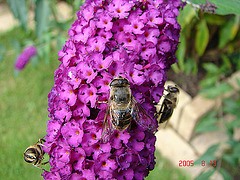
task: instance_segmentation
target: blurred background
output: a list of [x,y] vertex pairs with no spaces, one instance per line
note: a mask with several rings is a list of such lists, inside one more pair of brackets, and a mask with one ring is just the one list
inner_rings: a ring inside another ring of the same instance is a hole
[[[60,64],[57,54],[68,37],[68,30],[76,18],[76,13],[83,2],[82,0],[68,0],[64,1],[50,0],[0,0],[0,123],[0,179],[19,180],[41,179],[41,170],[23,162],[23,152],[28,146],[36,143],[38,139],[45,136],[47,127],[48,113],[48,94],[54,84],[54,72]],[[185,159],[179,159],[175,164],[161,153],[161,148],[168,148],[161,146],[161,139],[158,140],[159,146],[156,151],[157,163],[155,168],[146,179],[150,180],[165,179],[214,179],[213,174],[219,172],[221,179],[240,179],[240,99],[239,95],[240,79],[235,78],[232,86],[226,81],[240,71],[240,0],[211,0],[217,7],[215,14],[211,14],[212,4],[206,4],[205,0],[197,1],[192,0],[180,13],[178,20],[182,27],[179,49],[176,54],[178,61],[168,73],[168,79],[173,81],[193,99],[199,95],[208,99],[221,99],[217,107],[212,109],[195,122],[191,136],[197,136],[211,132],[221,131],[228,137],[208,147],[206,151],[199,153],[194,160],[196,165],[202,162],[196,159],[216,160],[217,164],[210,169],[205,169],[194,177],[191,173],[178,166],[178,162]],[[28,56],[29,61],[19,68],[15,66],[21,56]],[[38,53],[32,56],[23,51],[30,46],[34,46]],[[205,3],[201,10],[194,3]],[[171,128],[175,125],[170,123],[165,129]],[[167,140],[172,137],[158,136]],[[188,145],[192,146],[191,141],[185,140]],[[224,144],[228,148],[221,148]],[[189,110],[188,114],[194,113]],[[183,136],[178,132],[177,135]]]

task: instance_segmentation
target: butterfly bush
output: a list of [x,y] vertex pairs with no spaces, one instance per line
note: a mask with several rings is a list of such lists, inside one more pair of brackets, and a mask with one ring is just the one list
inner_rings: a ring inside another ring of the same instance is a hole
[[[55,72],[55,84],[48,96],[49,100],[49,117],[45,146],[44,151],[50,155],[49,162],[51,166],[50,172],[44,171],[43,175],[44,179],[85,179],[89,180],[104,179],[144,179],[154,167],[155,163],[154,151],[156,138],[152,132],[132,120],[129,128],[123,131],[114,130],[105,143],[101,138],[103,122],[107,108],[107,104],[98,101],[108,101],[110,89],[109,84],[114,77],[123,76],[129,80],[132,93],[152,119],[156,110],[155,106],[162,96],[166,79],[165,71],[169,69],[171,65],[176,62],[175,54],[179,40],[180,26],[176,19],[182,5],[179,0],[87,0],[77,13],[77,19],[68,31],[69,37],[59,54],[61,64]],[[144,118],[140,122],[144,123]]]
[[30,60],[31,58],[32,57],[36,55],[37,53],[37,49],[33,46],[28,46],[28,48],[27,46],[19,56],[17,59],[16,63],[15,64],[15,69],[20,70],[22,70]]

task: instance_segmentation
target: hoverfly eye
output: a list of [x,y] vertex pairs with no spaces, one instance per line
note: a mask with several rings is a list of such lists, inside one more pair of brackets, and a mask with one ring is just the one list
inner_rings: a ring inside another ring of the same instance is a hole
[[174,93],[178,93],[179,91],[180,90],[176,87],[169,86],[168,88],[170,92]]

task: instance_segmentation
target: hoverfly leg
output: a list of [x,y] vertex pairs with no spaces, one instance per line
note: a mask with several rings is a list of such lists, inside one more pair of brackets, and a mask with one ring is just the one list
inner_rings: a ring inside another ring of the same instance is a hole
[[46,148],[49,148],[45,146],[44,143],[45,142],[47,141],[42,138],[38,140],[37,144]]
[[108,103],[108,101],[95,101],[100,104],[103,103]]

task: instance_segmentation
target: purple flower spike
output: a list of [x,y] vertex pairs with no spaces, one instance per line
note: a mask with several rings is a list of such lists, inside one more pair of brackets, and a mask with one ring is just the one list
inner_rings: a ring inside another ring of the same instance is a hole
[[18,70],[22,70],[24,68],[31,58],[32,57],[36,55],[37,53],[37,49],[33,46],[29,46],[28,48],[27,46],[19,56],[17,59],[16,63],[15,64],[15,68]]
[[[176,20],[179,8],[183,6],[180,0],[96,0],[86,0],[77,15],[77,19],[72,25],[69,31],[69,37],[59,54],[60,67],[55,71],[55,84],[48,96],[49,101],[48,108],[50,120],[48,122],[46,139],[44,151],[50,155],[49,163],[51,167],[50,172],[46,171],[42,174],[44,179],[97,180],[143,180],[155,166],[155,159],[154,154],[156,137],[149,127],[158,123],[153,118],[156,111],[155,105],[162,96],[166,79],[166,72],[176,60],[175,54],[179,40],[180,27]],[[109,104],[103,102],[109,100],[111,80],[119,76],[129,79],[131,93],[137,102],[136,106],[141,105],[146,112],[144,117],[141,113],[133,116],[127,129],[120,131],[114,129],[110,116],[106,116],[107,121],[107,127],[112,127],[104,132],[104,120]],[[147,117],[147,113],[151,118]],[[152,117],[153,121],[149,121]]]

